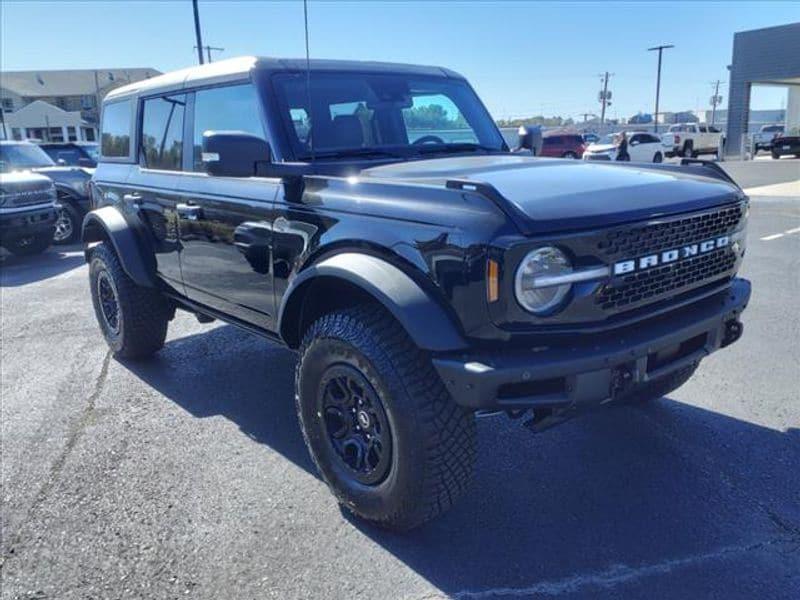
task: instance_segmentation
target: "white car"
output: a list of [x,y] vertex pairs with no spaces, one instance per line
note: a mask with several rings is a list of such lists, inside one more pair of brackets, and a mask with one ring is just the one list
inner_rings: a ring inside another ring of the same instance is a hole
[[[658,163],[662,162],[666,151],[659,136],[645,132],[625,132],[628,139],[628,153],[632,162],[651,162]],[[604,135],[595,143],[588,146],[583,153],[583,160],[601,160],[612,161],[617,160],[618,152],[617,142],[620,133]]]

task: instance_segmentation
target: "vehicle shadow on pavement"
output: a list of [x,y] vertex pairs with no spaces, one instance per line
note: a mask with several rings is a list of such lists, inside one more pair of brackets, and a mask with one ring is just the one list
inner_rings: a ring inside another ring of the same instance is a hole
[[[534,587],[522,596],[581,591],[596,592],[592,578],[619,577],[625,582],[669,572],[682,569],[681,586],[663,597],[693,597],[702,590],[713,589],[723,597],[742,597],[737,579],[726,576],[731,564],[711,573],[706,569],[718,559],[747,562],[751,552],[765,544],[800,543],[800,487],[796,467],[800,462],[800,430],[778,431],[666,398],[642,407],[607,408],[536,436],[506,417],[479,419],[479,456],[473,486],[446,515],[414,531],[401,535],[376,528],[342,511],[343,517],[362,534],[391,553],[448,596],[467,590]],[[228,326],[169,342],[156,361],[125,364],[133,373],[198,418],[221,415],[233,421],[251,440],[265,445],[316,476],[297,423],[293,400],[295,355],[286,350]],[[761,565],[765,577],[786,578],[786,573],[768,573],[773,564]],[[796,553],[789,561],[800,567]]]
[[69,246],[52,246],[43,253],[39,255],[25,257],[12,255],[4,252],[0,258],[0,287],[16,287],[50,278],[79,267],[86,263],[80,245],[71,245]]

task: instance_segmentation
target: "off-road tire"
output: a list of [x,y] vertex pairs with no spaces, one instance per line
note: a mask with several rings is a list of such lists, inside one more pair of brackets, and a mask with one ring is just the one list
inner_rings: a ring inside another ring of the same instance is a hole
[[680,151],[680,156],[683,157],[691,158],[695,157],[693,146],[693,142],[691,141],[685,142],[681,152]]
[[781,157],[781,155],[777,152],[773,150],[771,153],[772,159],[779,160]]
[[617,403],[630,405],[641,404],[656,400],[666,395],[684,385],[693,375],[698,367],[697,363],[674,372],[661,378],[636,386],[618,398]]
[[[142,358],[152,355],[163,347],[172,310],[169,301],[156,289],[137,285],[125,272],[114,250],[106,243],[102,243],[92,249],[89,264],[90,285],[93,304],[100,329],[115,357],[124,358]],[[114,289],[118,308],[118,330],[114,331],[109,326],[103,313],[98,290],[98,278],[105,272],[109,277]]]
[[[384,528],[403,531],[416,527],[447,510],[468,486],[471,479],[476,451],[476,428],[474,415],[456,404],[445,388],[426,353],[417,348],[399,323],[380,306],[363,305],[323,316],[310,326],[304,337],[296,370],[296,406],[305,442],[320,474],[340,503],[356,515]],[[362,373],[382,403],[391,431],[391,461],[384,479],[372,485],[364,485],[344,468],[329,439],[324,419],[318,409],[324,373],[334,365],[351,365]]]
[[37,255],[43,253],[52,243],[52,232],[48,232],[35,234],[16,239],[5,245],[6,249],[16,256],[24,257]]

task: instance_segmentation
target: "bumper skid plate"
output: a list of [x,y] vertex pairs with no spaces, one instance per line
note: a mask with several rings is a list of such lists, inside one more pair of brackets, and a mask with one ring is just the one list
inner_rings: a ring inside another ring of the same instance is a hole
[[576,336],[574,343],[549,346],[543,345],[532,348],[502,353],[440,355],[433,358],[434,365],[456,403],[474,410],[498,410],[543,409],[573,412],[610,401],[633,385],[658,379],[695,363],[715,351],[736,341],[742,333],[742,325],[739,319],[750,298],[750,282],[736,278],[726,291],[669,314],[629,329],[586,341]]

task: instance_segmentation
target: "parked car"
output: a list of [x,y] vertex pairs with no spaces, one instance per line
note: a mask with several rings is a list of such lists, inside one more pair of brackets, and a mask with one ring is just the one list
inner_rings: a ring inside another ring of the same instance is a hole
[[[643,132],[626,132],[628,143],[628,153],[632,162],[648,162],[659,163],[663,161],[665,148],[662,143],[662,139],[654,134]],[[604,136],[596,143],[588,146],[583,154],[583,159],[592,161],[599,160],[612,161],[617,160],[618,154],[620,133],[612,133]]]
[[42,148],[30,142],[10,141],[0,141],[0,164],[4,172],[27,170],[47,176],[54,182],[58,197],[58,217],[54,233],[54,243],[59,244],[71,243],[79,239],[81,225],[83,218],[90,208],[90,198],[89,187],[92,170],[80,167],[58,166]]
[[[546,160],[511,152],[485,107],[462,75],[440,68],[367,62],[239,58],[196,67],[114,89],[104,98],[100,158],[92,187],[96,205],[83,224],[91,296],[99,327],[114,356],[132,359],[150,356],[164,346],[169,322],[179,308],[203,320],[220,319],[298,351],[295,401],[304,439],[319,473],[342,505],[360,517],[392,529],[409,529],[443,512],[467,489],[476,455],[476,412],[529,413],[528,426],[538,432],[607,402],[630,403],[658,398],[686,382],[705,356],[736,341],[743,330],[739,319],[750,297],[750,282],[735,278],[744,254],[748,199],[717,165],[610,165]],[[441,123],[421,124],[413,108],[436,106],[474,142],[447,142],[438,135]],[[408,128],[429,130],[410,143]]]
[[542,150],[540,156],[547,157],[556,157],[573,159],[577,159],[582,157],[585,147],[585,143],[581,134],[565,133],[549,133],[545,132],[543,136]]
[[702,154],[718,154],[724,142],[722,132],[714,126],[701,123],[683,123],[670,126],[668,132],[661,138],[669,148],[666,156],[697,157]]
[[28,172],[18,172],[8,173],[0,170],[0,245],[15,255],[26,256],[42,253],[51,245],[56,218],[56,191],[53,183],[48,177]]
[[57,165],[64,166],[77,166],[89,168],[95,168],[99,154],[99,147],[98,143],[92,142],[70,142],[64,143],[47,142],[38,144],[51,158]]
[[770,151],[773,159],[778,159],[782,156],[789,155],[800,157],[800,131],[795,131],[788,134],[783,134],[773,139]]

